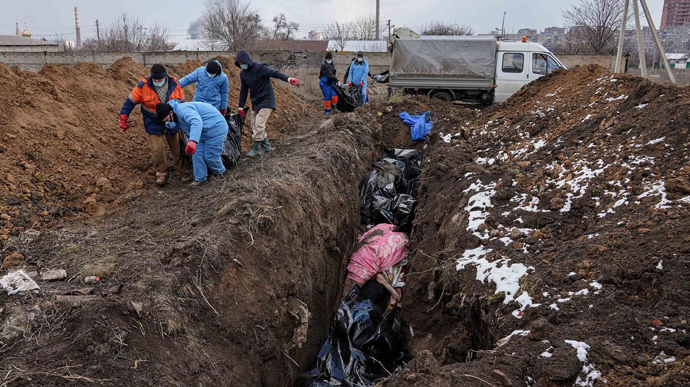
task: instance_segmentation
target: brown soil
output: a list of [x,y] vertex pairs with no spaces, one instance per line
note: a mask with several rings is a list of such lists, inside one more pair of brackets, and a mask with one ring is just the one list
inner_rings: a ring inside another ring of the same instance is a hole
[[[559,72],[532,83],[507,102],[478,113],[471,123],[457,126],[450,144],[433,135],[425,152],[416,224],[412,236],[414,252],[404,315],[414,334],[411,339],[418,358],[383,386],[525,386],[604,385],[677,386],[690,384],[690,340],[686,331],[690,315],[688,197],[690,193],[688,90],[658,85],[630,76],[613,77],[600,67],[590,66]],[[479,281],[476,264],[467,262],[467,251],[481,252],[485,266],[528,268],[515,293],[497,292],[496,283],[507,284],[507,273]],[[523,308],[516,300],[504,304],[505,297],[516,298],[525,291],[537,306]],[[468,210],[483,210],[479,224],[470,229]],[[491,207],[482,208],[476,199],[479,192],[489,192]],[[521,329],[526,336],[516,334],[501,347],[498,341]],[[462,132],[471,133],[469,140],[462,140]],[[456,268],[459,261],[466,262],[462,271]]]
[[[39,73],[27,72],[0,63],[0,86],[4,91],[0,97],[3,113],[0,117],[0,155],[0,244],[30,228],[37,229],[58,224],[63,218],[85,215],[99,215],[124,203],[152,193],[154,175],[139,110],[135,109],[129,121],[132,127],[124,134],[117,125],[118,114],[123,101],[141,77],[149,71],[129,58],[122,58],[106,69],[91,63],[80,63],[73,67],[48,64]],[[297,131],[297,118],[308,116],[312,108],[286,88],[278,87],[276,91],[279,109],[269,122],[269,134],[273,139]],[[236,103],[239,86],[237,79],[237,69],[224,63],[231,80],[231,102]],[[200,63],[189,62],[185,67],[192,69]],[[187,75],[172,69],[174,75]],[[245,128],[245,136],[251,131]]]
[[[165,189],[155,196],[128,204],[121,213],[70,224],[64,228],[45,232],[16,248],[25,254],[25,270],[40,272],[54,268],[66,268],[70,281],[40,282],[41,294],[30,298],[0,295],[0,317],[12,328],[1,329],[0,368],[4,385],[60,385],[71,381],[83,384],[91,380],[107,386],[193,386],[201,385],[286,386],[311,362],[325,335],[331,312],[337,305],[348,256],[359,231],[357,183],[370,164],[382,151],[374,145],[381,133],[376,125],[363,126],[355,115],[340,116],[315,128],[311,121],[299,126],[295,136],[279,140],[277,150],[265,157],[240,164],[226,177],[213,180],[204,187]],[[295,334],[304,321],[298,319],[303,306],[310,312],[307,338]],[[102,283],[94,287],[79,284],[83,275],[101,275]],[[5,335],[18,330],[22,333],[8,341]]]

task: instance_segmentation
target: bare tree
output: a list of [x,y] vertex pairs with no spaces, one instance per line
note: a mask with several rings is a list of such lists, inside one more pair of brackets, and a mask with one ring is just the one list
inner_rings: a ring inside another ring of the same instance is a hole
[[299,24],[295,22],[289,22],[286,28],[285,36],[285,40],[290,40],[295,39],[295,35],[296,33],[299,29]]
[[146,51],[167,51],[171,50],[175,47],[176,43],[171,42],[169,39],[170,34],[169,34],[167,26],[163,24],[154,23],[151,27],[147,29],[147,38]]
[[276,40],[280,38],[281,31],[287,27],[287,21],[286,17],[284,13],[281,13],[277,16],[273,17],[272,38]]
[[336,21],[327,26],[324,32],[324,37],[325,39],[334,41],[335,47],[329,47],[330,50],[336,50],[343,51],[346,45],[346,41],[351,39],[351,29],[350,24],[346,23],[341,23]]
[[260,17],[256,10],[250,8],[249,4],[239,0],[209,0],[202,16],[203,30],[205,39],[210,42],[218,42],[219,46],[232,51],[236,51],[249,46],[252,43],[259,37],[263,28]]
[[103,33],[102,44],[103,50],[111,52],[116,51],[145,51],[147,42],[147,35],[145,23],[139,16],[123,13],[113,21],[111,28],[106,28]]
[[358,19],[354,22],[350,24],[351,35],[353,40],[376,40],[377,27],[375,15],[370,15]]
[[475,32],[473,28],[464,24],[460,25],[456,24],[448,24],[441,21],[432,21],[432,22],[422,27],[422,35],[440,35],[444,36],[459,35],[474,35]]
[[609,52],[613,44],[616,31],[620,29],[623,11],[623,2],[619,0],[580,0],[580,4],[572,5],[570,9],[563,11],[563,16],[569,26],[574,27],[581,27],[590,52],[596,54],[601,54]]

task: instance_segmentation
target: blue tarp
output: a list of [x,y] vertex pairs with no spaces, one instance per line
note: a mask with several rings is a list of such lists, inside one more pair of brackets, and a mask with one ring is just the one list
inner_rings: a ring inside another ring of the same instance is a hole
[[426,112],[420,115],[411,115],[406,111],[399,114],[399,117],[403,120],[405,124],[411,127],[411,137],[413,141],[425,140],[427,135],[429,134],[432,128],[433,124],[431,120],[432,111]]

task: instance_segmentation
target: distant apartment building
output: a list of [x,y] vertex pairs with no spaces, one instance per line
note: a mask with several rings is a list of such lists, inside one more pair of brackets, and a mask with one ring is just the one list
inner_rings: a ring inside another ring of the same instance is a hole
[[665,0],[662,12],[662,16],[660,28],[679,26],[690,24],[690,0]]
[[567,28],[563,27],[557,27],[553,26],[555,27],[548,27],[543,30],[542,35],[565,35],[567,32]]
[[311,30],[313,31],[309,31],[308,36],[308,40],[314,40],[319,41],[323,40],[323,32],[317,31]]

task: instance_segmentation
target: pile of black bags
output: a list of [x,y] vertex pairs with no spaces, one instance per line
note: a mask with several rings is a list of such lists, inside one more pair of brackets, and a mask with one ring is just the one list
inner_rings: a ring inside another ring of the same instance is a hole
[[416,149],[387,149],[383,158],[373,164],[373,170],[363,178],[360,184],[360,211],[361,219],[364,224],[373,225],[384,223],[396,224],[400,230],[409,233],[414,218],[421,165],[421,155]]

